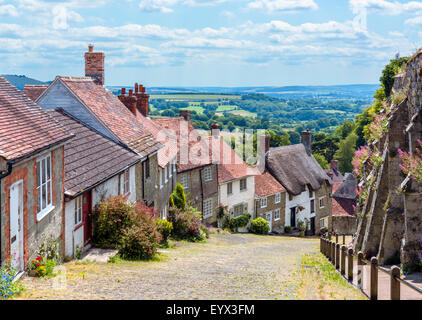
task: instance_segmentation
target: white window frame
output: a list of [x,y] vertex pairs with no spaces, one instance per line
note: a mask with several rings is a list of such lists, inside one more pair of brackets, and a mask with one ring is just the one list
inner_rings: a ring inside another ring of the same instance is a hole
[[[231,182],[230,181],[227,185],[227,194],[228,196],[233,194],[233,183]],[[230,193],[229,190],[229,185],[230,187]]]
[[159,168],[159,179],[160,189],[164,188],[163,187],[163,173],[161,168]]
[[210,167],[206,167],[204,170],[204,178],[205,182],[209,182],[213,180],[212,173],[212,168]]
[[275,201],[274,199],[275,203],[276,204],[277,204],[281,202],[281,193],[277,193],[276,195],[275,193]]
[[124,195],[128,195],[130,192],[130,170],[128,169],[121,174],[120,175],[120,184],[121,182],[120,190],[120,194]]
[[[320,209],[325,208],[324,202],[325,198],[326,197],[320,197],[319,200],[319,207]],[[322,200],[322,204],[321,206],[321,202]]]
[[177,172],[176,171],[176,160],[174,160],[173,165],[173,173]]
[[82,224],[83,220],[83,200],[83,196],[80,196],[74,199],[75,204],[74,207],[74,215],[75,227],[76,227]]
[[183,189],[188,189],[188,181],[187,174],[182,174],[180,178],[180,184],[185,188]]
[[213,202],[211,198],[203,201],[203,219],[205,219],[209,218],[213,216]]
[[262,208],[266,208],[267,206],[267,201],[268,203],[267,198],[266,196],[265,198],[261,198],[261,199],[260,207]]
[[[247,180],[245,177],[244,179],[240,179],[239,182],[239,188],[240,192],[243,192],[247,190]],[[245,188],[242,189],[242,181],[245,181]]]
[[167,166],[163,168],[164,174],[164,179],[166,185],[168,182],[168,170]]
[[[276,221],[280,220],[280,213],[281,213],[280,209],[276,209],[275,211],[274,209],[274,221]],[[278,214],[278,219],[277,217]]]
[[[53,187],[52,166],[52,155],[50,151],[49,153],[41,157],[37,158],[36,163],[36,172],[37,200],[37,220],[39,221],[47,215],[53,208],[53,195],[52,191]],[[42,206],[42,200],[45,193],[45,207]],[[43,172],[45,172],[45,180],[46,181],[42,182]],[[49,172],[47,171],[49,162]],[[50,201],[47,200],[50,196]],[[44,162],[44,167],[42,166]],[[39,167],[39,172],[37,171]]]
[[[234,218],[240,217],[241,216],[245,213],[244,206],[243,204],[238,204],[234,206],[233,207],[233,214]],[[241,207],[241,214],[237,215],[236,214],[236,209],[237,207]]]
[[325,227],[325,218],[321,218],[323,219],[320,219],[320,229],[321,229]]
[[172,166],[172,162],[171,161],[168,165],[169,178],[172,178],[173,174]]

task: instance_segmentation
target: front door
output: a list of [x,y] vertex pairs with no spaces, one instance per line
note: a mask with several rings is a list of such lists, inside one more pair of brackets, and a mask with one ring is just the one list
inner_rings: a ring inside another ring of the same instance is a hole
[[293,228],[297,227],[296,226],[296,207],[290,209],[290,219],[291,217],[290,226]]
[[11,264],[18,272],[23,271],[24,267],[24,255],[23,224],[23,181],[19,181],[10,187],[10,244]]
[[269,232],[272,232],[272,213],[270,212],[266,214],[266,220],[268,221],[269,227]]
[[83,213],[84,235],[84,244],[85,244],[91,239],[92,233],[92,219],[91,215],[92,201],[92,191],[88,191],[83,194],[83,205],[82,209]]
[[315,235],[315,217],[313,217],[310,219],[310,223],[312,235]]

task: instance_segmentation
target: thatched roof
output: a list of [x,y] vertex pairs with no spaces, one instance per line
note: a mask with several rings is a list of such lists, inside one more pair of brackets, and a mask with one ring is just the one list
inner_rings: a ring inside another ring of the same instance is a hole
[[304,191],[306,186],[310,187],[314,191],[319,190],[324,182],[331,184],[331,180],[313,156],[307,154],[304,144],[298,144],[296,145],[286,146],[270,149],[266,156],[266,166],[268,170],[285,188],[291,195],[299,195]]

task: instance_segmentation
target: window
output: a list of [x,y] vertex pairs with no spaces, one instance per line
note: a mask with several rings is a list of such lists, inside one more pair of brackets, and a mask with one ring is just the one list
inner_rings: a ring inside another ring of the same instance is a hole
[[[175,174],[176,170],[176,162],[174,162],[173,165],[173,171]],[[175,159],[175,161],[176,161],[176,160]]]
[[243,215],[244,211],[242,210],[244,209],[243,204],[239,204],[241,205],[236,205],[234,208],[234,217],[238,217]]
[[325,197],[323,197],[319,199],[319,206],[320,208],[324,208],[324,201]]
[[121,185],[121,189],[120,193],[124,195],[130,193],[130,173],[128,168],[127,170],[125,170],[123,174],[122,173],[120,177]]
[[212,181],[212,168],[208,167],[206,169],[205,167],[204,174],[204,178],[206,182]]
[[171,173],[173,172],[172,167],[172,163],[169,163],[168,166],[169,178],[172,178],[173,174]]
[[163,173],[161,168],[159,168],[159,176],[160,190],[163,186]]
[[275,221],[280,220],[280,209],[278,209],[274,211],[274,219]]
[[150,161],[148,157],[145,162],[145,175],[146,179],[149,179],[150,177]]
[[313,192],[310,188],[309,190],[309,198],[313,198],[314,196]]
[[261,201],[261,208],[266,208],[267,206],[267,198],[262,198]]
[[315,200],[311,200],[310,203],[310,207],[311,213],[314,213],[315,211]]
[[325,226],[325,219],[320,219],[320,229],[324,228]]
[[213,204],[212,199],[208,199],[203,202],[203,218],[205,219],[211,217],[212,217],[213,213]]
[[37,220],[41,219],[49,210],[52,206],[52,189],[51,158],[51,153],[41,158],[37,159],[36,163],[37,185]]
[[233,192],[233,186],[232,182],[231,182],[227,184],[227,195],[231,195]]
[[277,204],[281,202],[281,193],[277,193],[275,196],[275,204]]
[[185,174],[181,175],[180,182],[180,184],[185,188],[183,189],[188,189],[187,176],[188,175]]
[[240,191],[243,191],[247,189],[247,180],[245,179],[241,179],[240,182]]
[[167,167],[164,167],[163,172],[164,170],[164,175],[165,183],[169,182],[168,181],[168,173],[167,169],[168,171]]
[[75,226],[77,226],[82,223],[82,200],[83,196],[81,196],[75,199],[75,220]]
[[294,198],[294,196],[290,194],[289,195],[289,201],[292,201]]

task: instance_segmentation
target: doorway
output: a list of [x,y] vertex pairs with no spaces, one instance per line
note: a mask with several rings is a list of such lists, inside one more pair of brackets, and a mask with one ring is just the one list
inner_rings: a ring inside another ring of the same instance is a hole
[[92,210],[92,191],[88,191],[83,194],[83,208],[82,206],[83,214],[84,235],[84,244],[87,244],[90,240],[92,236],[92,214],[91,216]]
[[290,226],[293,228],[297,227],[296,226],[296,207],[294,207],[290,209]]
[[24,239],[23,235],[24,231],[23,225],[24,221],[23,216],[23,182],[22,180],[10,186],[10,243],[11,265],[15,268],[18,273],[24,270]]

